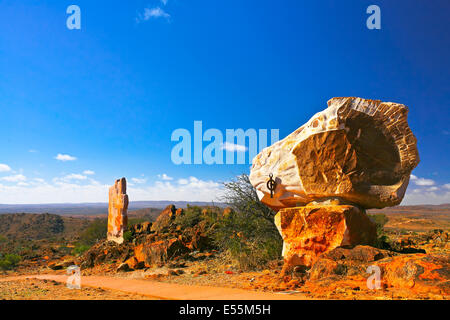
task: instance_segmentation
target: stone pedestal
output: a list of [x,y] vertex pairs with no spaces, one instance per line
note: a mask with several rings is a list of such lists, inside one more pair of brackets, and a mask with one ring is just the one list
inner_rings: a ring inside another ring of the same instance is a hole
[[115,180],[115,184],[109,190],[109,202],[108,219],[108,223],[107,240],[114,241],[120,244],[123,243],[123,233],[127,226],[128,219],[127,218],[127,210],[129,201],[126,192],[126,178]]
[[314,263],[320,254],[327,252],[340,246],[352,246],[360,244],[365,244],[369,245],[374,244],[376,237],[376,227],[366,214],[363,209],[350,205],[308,205],[301,207],[284,208],[280,210],[275,217],[275,223],[284,241],[283,248],[283,255],[285,262],[285,267],[292,267],[297,265],[310,266]]

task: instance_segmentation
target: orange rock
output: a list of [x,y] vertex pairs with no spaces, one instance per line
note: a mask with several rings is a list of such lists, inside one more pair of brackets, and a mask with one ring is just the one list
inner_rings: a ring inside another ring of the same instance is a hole
[[165,228],[170,226],[176,215],[176,211],[177,211],[176,207],[173,205],[169,205],[162,211],[153,224],[151,228],[152,231],[160,232]]
[[285,262],[285,266],[290,267],[297,265],[311,266],[317,259],[320,254],[330,251],[341,246],[351,246],[359,244],[372,244],[376,239],[376,228],[374,224],[368,217],[363,210],[351,205],[317,206],[311,205],[304,207],[285,208],[279,211],[275,218],[275,223],[284,241],[283,246],[283,255]]
[[137,269],[137,266],[139,262],[137,258],[136,257],[132,257],[127,260],[124,262],[128,265],[130,269]]
[[380,260],[376,264],[382,269],[382,281],[389,286],[400,288],[405,288],[417,293],[430,293],[450,295],[450,262],[448,256],[444,256],[424,254],[408,254]]
[[120,244],[123,243],[123,233],[127,225],[127,210],[129,201],[126,192],[126,178],[121,178],[123,179],[116,180],[114,185],[109,190],[109,200],[108,223],[108,227],[107,240],[114,241]]
[[178,208],[175,213],[176,217],[178,217],[184,215],[184,210],[182,208]]
[[234,210],[230,207],[226,207],[223,212],[223,214],[222,214],[224,218],[227,218],[234,214]]
[[172,239],[141,243],[141,244],[135,246],[134,251],[134,255],[138,262],[138,263],[143,262],[146,267],[150,267],[155,264],[160,264],[178,256],[188,252],[190,250],[177,238],[172,238]]

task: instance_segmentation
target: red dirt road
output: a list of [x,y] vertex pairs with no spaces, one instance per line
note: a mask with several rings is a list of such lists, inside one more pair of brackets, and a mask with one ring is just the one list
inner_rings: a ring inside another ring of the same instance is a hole
[[[82,276],[81,281],[81,286],[91,287],[115,290],[143,295],[158,299],[169,300],[302,300],[309,299],[304,295],[295,294],[297,295],[256,292],[240,289],[192,285],[192,286],[168,283],[146,280],[129,279],[101,276]],[[59,282],[65,283],[68,277],[64,275],[34,275],[0,278],[0,282],[5,281],[11,281],[25,279],[30,279],[53,280]]]

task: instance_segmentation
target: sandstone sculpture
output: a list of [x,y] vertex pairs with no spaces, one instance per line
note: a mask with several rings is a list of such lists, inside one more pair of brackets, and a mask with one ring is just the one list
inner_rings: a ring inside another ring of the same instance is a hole
[[283,255],[284,259],[288,265],[298,265],[311,266],[321,253],[343,246],[352,246],[360,244],[373,244],[376,239],[376,226],[370,220],[363,210],[351,205],[309,205],[304,207],[288,208],[282,210],[275,216],[275,223],[283,239]]
[[115,184],[109,190],[109,201],[108,220],[108,224],[107,239],[116,242],[120,244],[123,243],[123,233],[127,226],[127,212],[129,200],[128,201],[128,196],[126,193],[126,178],[115,180]]
[[[278,212],[275,218],[275,223],[284,240],[283,254],[287,266],[300,265],[311,266],[319,255],[341,246],[352,246],[360,244],[372,244],[376,238],[376,230],[374,225],[365,213],[365,209],[398,205],[403,198],[409,182],[410,173],[419,162],[416,140],[407,123],[408,108],[401,104],[350,97],[329,99],[327,109],[314,115],[307,123],[289,135],[284,139],[265,149],[254,158],[249,180],[256,189],[261,201]],[[275,183],[268,177],[273,177]]]
[[[334,98],[328,101],[328,108],[316,114],[304,125],[289,135],[284,139],[265,149],[253,159],[250,180],[257,190],[262,202],[275,209],[304,205],[313,201],[329,198],[338,198],[344,202],[353,203],[365,208],[381,208],[399,204],[404,196],[411,172],[419,162],[416,140],[407,123],[408,108],[401,104],[348,97],[346,98]],[[266,184],[269,174],[273,174],[277,185],[272,199]]]

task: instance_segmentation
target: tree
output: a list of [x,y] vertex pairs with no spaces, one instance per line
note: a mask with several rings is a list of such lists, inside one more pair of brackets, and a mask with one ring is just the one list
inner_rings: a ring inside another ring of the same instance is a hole
[[256,190],[251,183],[247,174],[242,174],[232,181],[224,183],[225,193],[222,197],[221,200],[226,203],[236,211],[248,216],[259,217],[263,218],[273,223],[273,219],[276,213],[276,212],[265,205],[259,200]]
[[251,184],[249,178],[245,173],[230,182],[224,183],[225,192],[221,199],[233,209],[234,213],[229,215],[218,221],[214,234],[215,241],[218,246],[224,250],[228,251],[233,259],[237,261],[241,269],[258,269],[263,267],[270,261],[281,257],[282,240],[274,224],[273,220],[275,212],[260,202],[255,189]]

